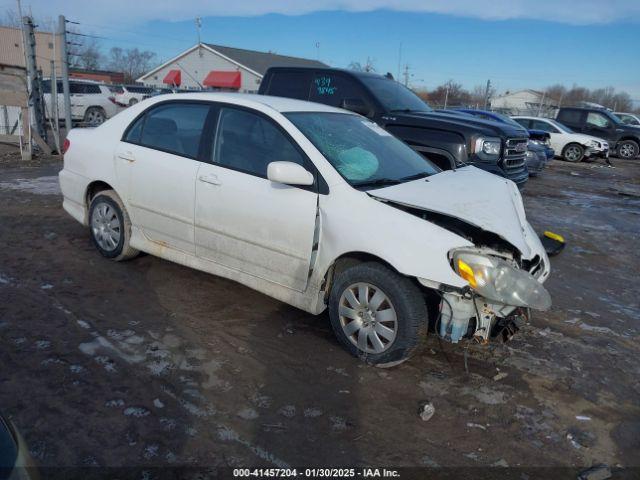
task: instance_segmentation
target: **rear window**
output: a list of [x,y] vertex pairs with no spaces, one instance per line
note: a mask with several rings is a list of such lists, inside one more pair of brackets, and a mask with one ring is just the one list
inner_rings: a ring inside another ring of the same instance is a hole
[[303,100],[308,100],[311,80],[311,76],[310,72],[299,72],[294,71],[290,72],[275,72],[271,77],[268,91],[268,95],[278,96]]

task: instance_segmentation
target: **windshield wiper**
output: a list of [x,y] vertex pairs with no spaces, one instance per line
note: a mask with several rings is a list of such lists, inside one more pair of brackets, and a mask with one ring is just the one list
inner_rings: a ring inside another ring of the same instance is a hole
[[401,183],[401,180],[384,178],[378,179],[373,180],[354,183],[351,185],[357,188],[364,187],[379,187],[397,185],[395,184]]
[[421,172],[419,173],[400,178],[397,182],[402,183],[430,176],[432,174],[425,172]]

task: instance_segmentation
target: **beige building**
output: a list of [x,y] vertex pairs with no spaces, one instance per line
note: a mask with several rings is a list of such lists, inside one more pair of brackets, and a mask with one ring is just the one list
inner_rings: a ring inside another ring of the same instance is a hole
[[281,55],[269,52],[261,52],[204,43],[199,43],[140,77],[136,80],[149,86],[160,87],[175,86],[188,89],[198,89],[202,87],[216,89],[235,91],[245,93],[256,93],[264,74],[269,67],[276,66],[290,66],[327,67],[322,62],[303,58]]
[[[61,54],[60,41],[59,36],[49,32],[35,31],[36,47],[36,63],[38,68],[42,70],[43,76],[48,77],[51,73],[51,60],[55,59],[56,67],[56,74],[60,75]],[[25,57],[23,49],[22,29],[11,27],[0,27],[0,64],[12,66],[25,67]]]

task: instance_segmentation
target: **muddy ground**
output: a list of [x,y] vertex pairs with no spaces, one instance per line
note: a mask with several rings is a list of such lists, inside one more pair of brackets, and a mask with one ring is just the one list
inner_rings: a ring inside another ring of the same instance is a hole
[[[61,166],[56,161],[20,166],[7,160],[0,167],[0,410],[11,418],[29,445],[31,456],[42,466],[345,466],[350,465],[448,467],[568,467],[578,470],[601,462],[615,468],[640,466],[640,309],[638,281],[640,276],[640,162],[614,161],[618,168],[604,168],[600,163],[570,164],[555,160],[541,176],[530,181],[524,193],[528,217],[537,230],[549,229],[566,236],[568,248],[552,261],[552,274],[547,284],[555,304],[550,312],[537,314],[510,344],[469,348],[469,374],[465,372],[462,346],[444,345],[432,336],[425,339],[423,353],[397,368],[379,369],[363,365],[342,350],[330,332],[327,315],[314,317],[229,281],[145,255],[127,263],[114,263],[100,257],[89,242],[88,231],[62,211],[56,175]],[[423,401],[432,401],[436,414],[426,423],[417,414]]]

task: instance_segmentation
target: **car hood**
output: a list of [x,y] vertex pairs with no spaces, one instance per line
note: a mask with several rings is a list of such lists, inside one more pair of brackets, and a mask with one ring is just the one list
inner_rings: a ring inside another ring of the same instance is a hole
[[392,186],[368,191],[369,195],[375,198],[454,217],[484,230],[495,233],[518,249],[524,258],[530,258],[535,242],[530,238],[532,231],[527,221],[520,193],[513,182],[483,171],[472,166],[442,172],[430,177]]
[[409,122],[419,124],[421,120],[434,120],[445,121],[449,123],[462,125],[473,128],[480,133],[499,136],[504,135],[510,137],[529,137],[528,132],[524,127],[520,128],[504,123],[490,120],[481,119],[472,115],[460,115],[430,111],[428,112],[417,112],[395,113],[389,116],[397,120],[401,123]]

